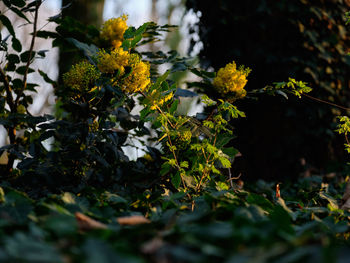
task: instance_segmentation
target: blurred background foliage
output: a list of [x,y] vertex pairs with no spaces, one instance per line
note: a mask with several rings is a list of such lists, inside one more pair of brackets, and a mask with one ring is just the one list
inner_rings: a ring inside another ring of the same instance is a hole
[[[202,66],[216,70],[232,60],[250,67],[252,71],[246,89],[250,90],[260,88],[291,77],[309,82],[313,89],[312,96],[348,107],[350,106],[349,76],[350,70],[350,58],[347,54],[350,44],[344,17],[350,6],[350,1],[340,0],[319,0],[315,1],[305,0],[290,1],[284,0],[279,1],[257,0],[236,1],[222,0],[214,2],[207,0],[187,0],[185,7],[200,16],[200,21],[197,27],[203,47],[199,55]],[[344,163],[345,155],[343,148],[343,138],[337,137],[334,132],[335,126],[334,121],[336,116],[341,113],[339,109],[304,98],[301,103],[297,98],[290,98],[287,102],[282,98],[261,97],[258,101],[246,100],[238,103],[238,108],[247,113],[248,118],[235,122],[237,138],[234,144],[242,152],[242,157],[236,161],[236,173],[242,172],[245,178],[283,179],[287,177],[292,178],[305,171],[310,171],[311,167],[317,167],[314,172],[320,173],[338,169],[337,164]],[[193,47],[197,41],[192,41]]]

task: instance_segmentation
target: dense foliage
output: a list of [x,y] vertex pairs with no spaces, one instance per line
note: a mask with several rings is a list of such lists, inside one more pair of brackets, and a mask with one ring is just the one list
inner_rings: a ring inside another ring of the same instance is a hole
[[[191,59],[179,56],[176,51],[147,51],[147,43],[161,41],[163,33],[174,28],[169,25],[160,26],[150,21],[137,28],[127,25],[127,15],[106,21],[100,29],[82,24],[69,17],[53,16],[48,21],[58,24],[54,33],[36,27],[42,1],[17,1],[3,1],[8,9],[0,18],[9,35],[1,38],[0,51],[4,54],[5,62],[0,69],[0,122],[7,131],[11,143],[0,148],[7,161],[1,168],[0,201],[0,262],[258,262],[341,261],[346,256],[349,236],[349,213],[339,209],[337,202],[349,178],[333,177],[324,182],[321,177],[306,178],[293,185],[268,183],[257,179],[256,184],[243,187],[243,182],[232,176],[231,166],[239,152],[231,144],[234,136],[232,120],[247,117],[237,106],[238,101],[263,94],[300,97],[312,90],[306,83],[292,78],[249,91],[244,90],[252,70],[232,61],[215,72],[209,72],[193,66]],[[28,82],[28,75],[35,72],[31,62],[45,56],[45,52],[34,50],[34,44],[37,37],[54,39],[53,45],[75,52],[80,59],[56,81],[51,80],[43,70],[37,70],[45,81],[54,87],[57,98],[54,115],[33,116],[28,109],[33,100],[28,91],[36,92],[37,84]],[[23,49],[11,22],[6,15],[10,10],[32,25],[31,44],[28,50]],[[170,77],[178,71],[190,72],[199,77],[197,82],[189,83],[191,87],[203,87],[202,94],[178,88]],[[194,116],[178,114],[177,109],[182,97],[195,97],[207,106]],[[338,132],[348,134],[347,122],[340,124]],[[126,147],[132,147],[135,156],[126,155]]]
[[[59,195],[51,195],[39,200],[33,200],[24,194],[5,187],[0,207],[1,218],[0,245],[0,262],[126,262],[248,262],[347,262],[349,255],[349,213],[338,209],[336,200],[340,197],[339,190],[343,189],[344,183],[333,180],[328,184],[324,184],[319,176],[298,181],[295,185],[281,185],[281,195],[284,199],[275,197],[274,184],[258,181],[252,190],[238,191],[212,189],[195,199],[196,207],[194,211],[190,211],[191,203],[183,202],[184,194],[162,195],[149,192],[142,192],[124,198],[111,192],[92,189],[86,189],[78,195],[66,192]],[[147,215],[147,221],[142,215]]]
[[[252,68],[246,88],[248,90],[260,88],[273,82],[284,80],[290,76],[308,82],[313,89],[312,96],[344,106],[349,107],[350,95],[349,91],[350,61],[347,55],[350,45],[350,41],[344,15],[349,9],[349,1],[338,0],[332,1],[325,0],[317,1],[308,0],[286,1],[263,1],[259,0],[235,1],[223,0],[214,5],[210,0],[188,0],[186,4],[188,9],[193,9],[195,13],[200,13],[200,23],[196,25],[203,47],[199,55],[203,66],[218,69],[233,59]],[[238,121],[236,132],[239,139],[235,143],[242,153],[241,164],[236,168],[255,181],[257,173],[265,178],[295,178],[296,174],[303,172],[311,165],[323,172],[335,171],[347,157],[342,149],[343,138],[334,135],[335,119],[343,110],[318,103],[308,98],[303,98],[303,104],[290,98],[289,103],[274,98],[261,96],[258,102],[246,100],[239,102],[239,106],[249,117]],[[299,163],[306,161],[306,167]]]

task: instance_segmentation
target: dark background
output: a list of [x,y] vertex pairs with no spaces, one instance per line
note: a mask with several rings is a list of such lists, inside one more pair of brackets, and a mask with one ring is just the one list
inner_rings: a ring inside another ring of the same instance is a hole
[[[186,7],[200,13],[199,34],[204,47],[199,56],[203,67],[212,67],[216,70],[233,60],[252,69],[246,89],[249,90],[261,88],[274,82],[287,81],[289,77],[308,82],[313,89],[312,96],[348,107],[350,106],[349,78],[350,58],[346,54],[350,44],[344,15],[349,9],[350,1],[336,0],[319,0],[315,1],[301,0],[290,1],[278,0],[250,0],[240,1],[222,0],[213,2],[208,0],[187,0]],[[333,132],[336,128],[335,119],[337,115],[347,113],[336,108],[316,102],[304,97],[300,99],[290,97],[288,101],[281,97],[271,97],[263,96],[257,101],[247,99],[238,103],[239,108],[247,113],[247,118],[234,123],[237,138],[233,144],[244,155],[235,161],[234,173],[242,172],[243,178],[292,179],[314,166],[313,173],[323,173],[339,170],[345,164],[344,138]]]

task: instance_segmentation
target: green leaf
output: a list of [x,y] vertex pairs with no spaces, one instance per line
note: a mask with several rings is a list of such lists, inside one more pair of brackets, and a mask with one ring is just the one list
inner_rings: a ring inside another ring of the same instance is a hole
[[12,25],[10,20],[4,15],[0,15],[0,21],[8,30],[10,34],[14,37],[15,37],[15,32]]
[[171,105],[170,110],[169,108],[169,113],[172,114],[174,114],[176,112],[178,105],[180,101],[177,99],[175,99]]
[[137,259],[134,259],[131,255],[129,256],[123,256],[117,253],[116,251],[112,249],[111,245],[102,240],[89,238],[91,239],[87,239],[87,240],[83,246],[83,250],[85,255],[85,259],[83,259],[84,262],[89,263],[97,263],[95,262],[104,263],[112,263],[116,262],[131,263],[139,263],[144,262]]
[[142,35],[139,35],[135,36],[135,37],[131,42],[131,47],[135,47],[138,42],[142,39]]
[[22,53],[21,53],[20,57],[22,62],[24,62],[24,63],[29,61],[33,59],[35,55],[35,51],[32,51],[31,57],[29,59],[30,53],[29,49],[28,51],[26,51]]
[[197,97],[198,95],[198,94],[192,91],[179,88],[178,87],[174,95],[176,97]]
[[16,90],[21,90],[23,87],[23,82],[22,80],[17,78],[17,79],[12,80],[12,85],[15,91]]
[[33,235],[29,235],[26,233],[20,232],[16,232],[13,236],[9,237],[5,241],[5,249],[8,254],[13,258],[13,262],[42,262],[51,263],[63,262],[63,261],[56,248],[43,241],[42,242],[42,238],[38,238]]
[[269,200],[262,196],[254,193],[249,193],[249,194],[246,199],[246,201],[250,204],[255,204],[259,206],[265,210],[270,211],[273,209],[273,205]]
[[46,56],[46,53],[50,51],[48,50],[41,50],[37,52],[37,56],[38,55],[43,58],[47,57]]
[[3,2],[9,9],[11,6],[11,1],[9,0],[3,0]]
[[39,0],[33,0],[33,1],[29,3],[26,7],[22,8],[21,11],[26,12],[31,12],[35,11],[35,8]]
[[97,56],[98,51],[99,51],[98,47],[92,44],[88,45],[77,40],[73,38],[67,38],[68,43],[69,42],[82,51],[83,51],[84,55],[88,58],[91,63],[95,64],[94,60],[92,58]]
[[217,148],[221,148],[231,141],[234,137],[232,135],[228,134],[220,134],[217,136],[216,145]]
[[219,160],[223,167],[226,168],[231,168],[231,164],[230,160],[226,159],[228,158],[223,157],[219,157]]
[[77,220],[72,216],[61,214],[54,214],[54,215],[48,218],[43,224],[44,224],[44,228],[47,229],[52,232],[56,234],[54,235],[61,236],[73,235],[77,232],[76,231],[78,228],[77,224]]
[[120,203],[124,204],[128,203],[128,201],[122,197],[116,194],[111,193],[109,192],[105,192],[104,194],[104,198],[105,197],[107,202],[113,204],[120,204]]
[[129,39],[139,35],[143,36],[142,35],[146,30],[150,23],[148,22],[146,23],[145,23],[139,27],[140,28],[136,29],[136,31],[134,27],[130,27],[125,31],[124,36],[125,39]]
[[288,233],[294,233],[294,230],[292,224],[291,218],[288,212],[281,206],[275,206],[275,208],[270,214],[270,218],[274,223],[278,230]]
[[162,83],[162,82],[166,81],[166,80],[170,73],[169,69],[168,71],[167,71],[161,76],[157,78],[156,83],[152,86],[152,90],[155,89],[159,89],[159,88]]
[[20,62],[20,59],[18,55],[14,54],[9,54],[7,57],[8,62],[12,64],[16,64]]
[[180,172],[177,172],[176,174],[172,176],[171,181],[175,188],[178,189],[180,187],[181,181],[181,177]]
[[22,51],[22,47],[21,43],[17,38],[13,37],[12,40],[12,47],[15,51],[20,52]]
[[[19,74],[24,75],[26,70],[26,66],[21,66],[17,68],[16,72]],[[28,68],[28,74],[35,72],[36,71],[31,68]]]
[[160,175],[163,176],[169,173],[169,172],[171,168],[171,167],[168,162],[166,162],[162,164],[161,168]]
[[29,23],[31,23],[29,19],[18,9],[14,7],[10,7],[11,11],[12,11],[18,15],[20,17],[24,19]]
[[26,4],[27,3],[23,0],[11,0],[11,4],[21,8],[25,6]]
[[229,147],[227,148],[223,148],[222,151],[231,158],[235,158],[236,156],[239,152],[238,150],[233,147]]
[[334,199],[334,198],[323,192],[320,192],[319,194],[320,198],[327,200],[332,208],[332,209],[336,209],[340,208],[338,206],[337,200]]
[[214,72],[210,72],[202,70],[199,70],[195,68],[193,68],[189,70],[194,74],[198,76],[207,79],[205,78],[209,78],[210,79],[215,77],[216,75],[216,73]]
[[51,38],[55,39],[56,38],[60,36],[55,32],[48,31],[42,30],[41,30],[37,32],[37,37],[46,39]]
[[56,82],[49,78],[47,74],[39,69],[38,71],[39,73],[47,83],[54,85],[56,84]]

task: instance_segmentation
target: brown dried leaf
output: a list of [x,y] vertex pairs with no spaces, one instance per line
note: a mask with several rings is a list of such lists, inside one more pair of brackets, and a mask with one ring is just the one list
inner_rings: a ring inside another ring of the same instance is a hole
[[75,215],[78,225],[79,229],[82,230],[103,229],[107,229],[107,225],[106,225],[91,218],[79,212],[76,212]]
[[150,223],[151,221],[144,217],[145,216],[138,215],[135,215],[131,216],[123,217],[119,217],[118,216],[117,221],[120,225],[134,225]]
[[164,244],[163,240],[159,237],[155,237],[142,245],[141,249],[142,253],[147,254],[153,254],[159,250]]

